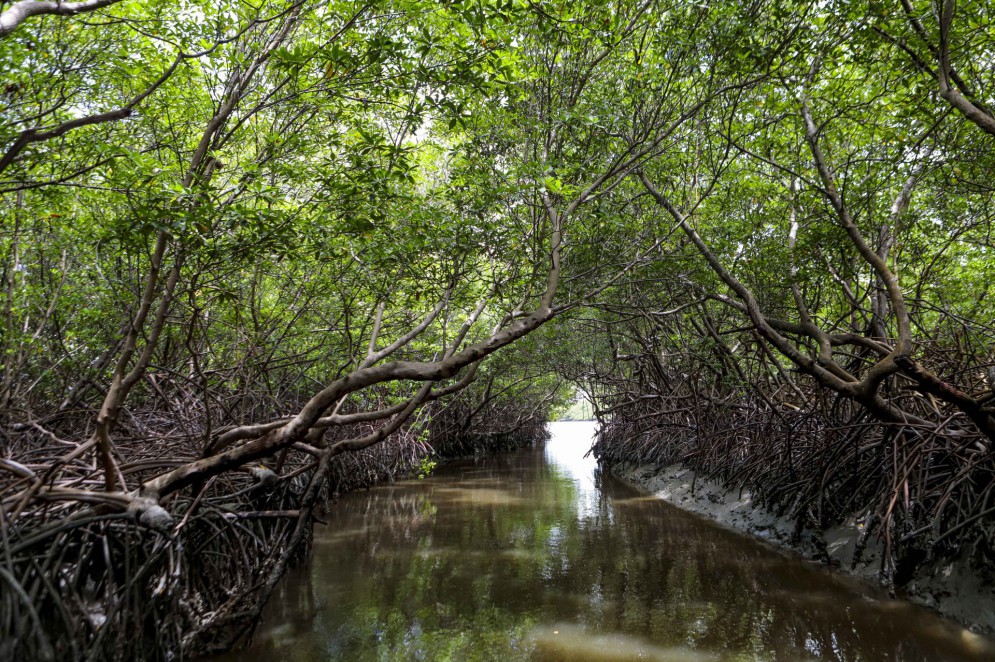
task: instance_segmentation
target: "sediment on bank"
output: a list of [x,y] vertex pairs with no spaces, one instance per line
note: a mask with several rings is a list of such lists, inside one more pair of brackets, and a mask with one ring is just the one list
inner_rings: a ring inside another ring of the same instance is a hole
[[[868,424],[853,426],[829,426],[812,415],[762,417],[756,408],[748,418],[744,409],[732,409],[740,415],[716,411],[697,419],[697,434],[661,430],[660,415],[648,426],[646,413],[634,422],[618,417],[603,424],[593,450],[603,469],[677,506],[821,562],[889,588],[893,594],[932,608],[977,632],[995,633],[995,584],[985,516],[970,518],[960,528],[939,524],[932,515],[953,490],[930,492],[931,484],[921,478],[954,459],[936,449],[926,453],[921,466],[909,466],[903,456],[894,459],[886,450],[899,450],[887,431]],[[893,462],[901,461],[912,479],[904,489],[887,480]],[[849,434],[861,443],[846,443]]]

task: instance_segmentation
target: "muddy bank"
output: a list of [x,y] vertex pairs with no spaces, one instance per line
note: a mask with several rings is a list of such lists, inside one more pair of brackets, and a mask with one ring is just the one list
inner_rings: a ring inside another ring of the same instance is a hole
[[[683,509],[699,514],[727,527],[745,532],[779,546],[791,549],[810,559],[826,563],[843,572],[877,583],[882,583],[882,542],[865,534],[864,521],[849,521],[820,533],[807,529],[798,530],[793,521],[754,503],[750,490],[728,487],[718,482],[703,478],[690,470],[674,464],[660,468],[619,462],[607,468],[610,473]],[[964,559],[920,565],[910,580],[895,589],[895,594],[931,608],[977,632],[995,634],[995,583],[974,571]]]
[[245,659],[310,660],[500,660],[504,662],[566,662],[786,660],[901,660],[905,662],[991,662],[995,657],[995,640],[974,634],[911,603],[888,599],[885,591],[833,574],[663,502],[609,476],[596,474],[594,459],[584,457],[594,430],[590,423],[551,424],[552,439],[538,448],[450,463],[422,479],[402,481],[343,496],[316,530],[310,566],[288,575],[275,592],[251,648],[211,662],[240,662]]

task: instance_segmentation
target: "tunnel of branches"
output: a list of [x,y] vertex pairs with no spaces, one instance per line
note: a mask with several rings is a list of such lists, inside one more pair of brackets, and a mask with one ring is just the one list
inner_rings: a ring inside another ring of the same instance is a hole
[[681,466],[742,489],[813,535],[848,520],[884,546],[881,580],[901,587],[925,563],[961,558],[989,577],[995,568],[995,265],[992,226],[995,151],[993,7],[984,1],[720,2],[513,0],[210,3],[197,0],[0,3],[0,243],[0,659],[156,659],[228,649],[243,642],[284,570],[307,559],[314,522],[339,494],[427,471],[449,458],[514,449],[543,440],[546,424],[582,393],[601,424],[593,452],[602,466]]

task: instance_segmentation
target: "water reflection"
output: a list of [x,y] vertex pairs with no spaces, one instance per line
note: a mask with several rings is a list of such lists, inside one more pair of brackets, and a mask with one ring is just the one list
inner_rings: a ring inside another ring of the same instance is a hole
[[287,577],[272,600],[252,650],[231,659],[342,660],[897,660],[995,660],[993,644],[911,605],[901,603],[652,499],[647,499],[609,477],[596,477],[594,460],[584,458],[594,429],[587,423],[554,424],[552,440],[543,448],[446,466],[429,478],[385,486],[341,498],[316,534],[312,566]]

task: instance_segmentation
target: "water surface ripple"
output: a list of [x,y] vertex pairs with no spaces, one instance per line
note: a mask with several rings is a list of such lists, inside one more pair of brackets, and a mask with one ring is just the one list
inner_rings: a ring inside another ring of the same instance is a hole
[[995,660],[994,644],[916,606],[888,599],[886,595],[639,493],[609,476],[596,476],[594,461],[583,457],[595,428],[584,422],[552,425],[553,437],[544,447],[446,465],[430,476],[347,495],[331,507],[327,525],[316,528],[312,564],[287,576],[273,596],[252,647],[230,659],[337,660],[546,660],[743,661],[763,660],[914,661]]

